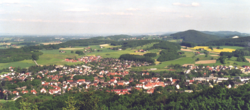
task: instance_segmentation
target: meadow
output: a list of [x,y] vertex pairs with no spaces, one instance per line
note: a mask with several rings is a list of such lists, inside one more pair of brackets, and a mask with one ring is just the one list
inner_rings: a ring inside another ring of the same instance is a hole
[[[174,60],[161,62],[156,61],[159,56],[159,54],[161,50],[157,49],[153,49],[146,52],[134,52],[140,49],[146,49],[152,47],[155,43],[145,45],[132,48],[128,48],[125,50],[112,50],[108,48],[118,47],[122,47],[120,45],[118,46],[112,46],[109,44],[96,45],[88,46],[78,46],[70,48],[63,48],[55,50],[42,50],[40,51],[44,53],[38,57],[40,58],[36,62],[40,65],[52,65],[54,64],[59,65],[63,65],[65,64],[70,65],[81,64],[84,62],[74,62],[76,63],[69,62],[65,62],[64,59],[67,58],[79,58],[83,56],[84,55],[80,56],[78,54],[72,53],[70,52],[73,51],[79,50],[84,51],[85,49],[83,48],[91,47],[94,52],[88,53],[87,52],[85,56],[96,56],[100,55],[104,58],[118,58],[123,54],[131,54],[142,55],[146,53],[157,53],[157,56],[152,58],[155,60],[155,61],[156,65],[141,67],[132,68],[132,70],[147,70],[151,68],[157,68],[156,72],[157,71],[168,71],[168,70],[167,66],[173,64],[178,64],[182,65],[187,64],[191,64],[200,65],[195,63],[198,57],[200,61],[210,60],[219,58],[218,53],[218,51],[214,51],[216,52],[210,50],[209,54],[206,58],[204,54],[196,55],[195,56],[196,49],[202,48],[207,49],[209,48],[206,46],[197,46],[189,50],[192,50],[190,51],[180,50],[180,52],[184,52],[186,56],[187,57],[182,57]],[[0,69],[5,68],[12,66],[13,67],[19,67],[23,68],[35,65],[35,63],[31,60],[25,60],[21,61],[8,63],[0,63]],[[249,65],[249,63],[247,62],[238,62],[236,61],[236,57],[232,57],[231,59],[226,59],[226,64],[224,65],[237,65],[241,66],[244,65]],[[217,49],[220,50],[226,51],[230,51],[243,47],[229,46],[222,46],[220,47],[224,49]],[[222,65],[220,62],[216,61],[215,63],[207,64],[205,65]],[[60,53],[59,51],[64,49],[65,53]],[[250,59],[250,55],[245,57]]]
[[0,69],[7,68],[12,66],[13,67],[19,67],[24,68],[35,65],[35,63],[31,60],[24,60],[22,61],[13,62],[7,63],[0,63]]

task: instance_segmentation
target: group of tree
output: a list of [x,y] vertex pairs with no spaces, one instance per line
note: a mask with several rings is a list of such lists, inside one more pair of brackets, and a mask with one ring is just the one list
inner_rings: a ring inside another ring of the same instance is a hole
[[[59,96],[54,97],[49,99],[44,100],[42,96],[35,97],[31,96],[24,96],[16,101],[14,102],[8,102],[0,106],[4,109],[23,109],[35,109],[61,110],[84,110],[129,110],[164,110],[169,109],[174,110],[193,109],[204,109],[202,110],[211,109],[246,109],[250,109],[250,100],[249,102],[250,95],[248,91],[250,89],[250,85],[246,84],[235,89],[228,89],[224,87],[220,84],[210,88],[205,88],[200,92],[187,93],[173,92],[166,92],[164,88],[160,87],[156,88],[154,94],[149,94],[139,91],[133,89],[131,94],[123,95],[120,96],[114,93],[109,93],[105,91],[93,91],[77,93],[70,93]],[[193,88],[196,88],[195,84]]]
[[232,52],[221,52],[220,54],[220,58],[218,60],[223,64],[225,64],[225,60],[226,58],[230,59],[234,56],[235,57],[237,57],[236,61],[243,62],[247,62],[247,61],[244,56],[247,55],[243,53],[245,52],[241,50],[237,50],[231,53]]
[[142,56],[149,57],[156,57],[158,55],[155,53],[147,53]]
[[77,54],[80,55],[84,55],[83,51],[78,50],[74,52]]
[[126,54],[124,54],[120,56],[119,59],[124,60],[135,61],[146,62],[154,64],[154,60],[152,58],[144,56],[138,55]]
[[199,45],[212,46],[238,46],[245,47],[249,46],[250,38],[250,37],[239,37],[241,38],[231,39],[233,38],[222,39],[210,41],[205,43]]
[[180,45],[182,46],[191,47],[195,47],[197,45],[195,43],[189,42],[181,42]]

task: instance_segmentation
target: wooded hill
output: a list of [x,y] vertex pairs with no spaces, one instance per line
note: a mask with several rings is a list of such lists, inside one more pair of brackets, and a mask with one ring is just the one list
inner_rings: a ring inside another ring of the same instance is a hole
[[205,43],[205,42],[219,39],[219,37],[212,35],[207,34],[194,30],[187,30],[187,31],[175,33],[176,34],[173,34],[169,35],[173,37],[173,39],[183,39],[183,41],[187,42],[191,42],[200,44],[201,43]]
[[224,38],[232,38],[234,36],[244,37],[245,36],[249,36],[249,34],[237,32],[238,31],[201,31],[204,33],[217,36]]
[[212,46],[226,46],[224,45],[229,46],[240,46],[244,47],[249,45],[250,39],[250,35],[249,37],[245,37],[235,38],[236,39],[231,38],[216,40],[207,42],[202,44],[203,45],[209,46],[207,45]]

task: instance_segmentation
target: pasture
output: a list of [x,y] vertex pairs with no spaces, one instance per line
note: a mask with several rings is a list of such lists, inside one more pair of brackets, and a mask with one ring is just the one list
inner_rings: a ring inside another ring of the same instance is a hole
[[21,61],[14,62],[4,63],[0,63],[0,69],[7,68],[11,66],[14,67],[18,67],[25,68],[30,66],[34,66],[36,64],[31,60],[25,60]]

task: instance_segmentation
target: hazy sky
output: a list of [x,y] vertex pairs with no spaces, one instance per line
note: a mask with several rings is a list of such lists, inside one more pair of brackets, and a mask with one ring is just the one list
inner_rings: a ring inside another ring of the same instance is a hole
[[10,33],[39,34],[80,34],[89,33],[93,34],[104,33],[121,33],[119,34],[136,33],[183,31],[190,29],[214,31],[228,30],[231,31],[250,32],[250,0],[0,0],[0,33]]

